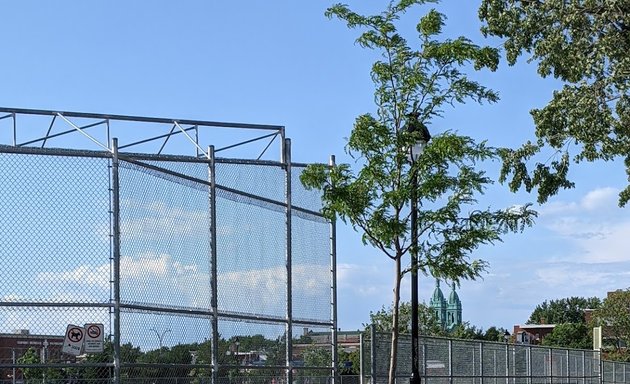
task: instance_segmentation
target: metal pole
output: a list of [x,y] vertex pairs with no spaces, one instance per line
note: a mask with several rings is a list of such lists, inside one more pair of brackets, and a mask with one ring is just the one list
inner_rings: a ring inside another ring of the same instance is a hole
[[418,259],[418,243],[417,220],[417,194],[418,184],[416,172],[413,170],[412,179],[411,202],[411,247],[410,251],[411,257],[411,333],[412,341],[411,345],[412,369],[410,380],[410,384],[421,384],[418,368],[418,316],[418,273],[417,269]]
[[359,337],[360,348],[359,353],[359,376],[360,374],[359,380],[359,384],[364,384],[364,375],[365,377],[364,370],[364,334],[360,332]]
[[287,384],[293,384],[292,369],[293,369],[292,352],[292,230],[292,198],[291,187],[292,183],[291,172],[291,143],[290,139],[284,139],[284,161],[286,176],[285,175],[286,201],[286,273],[287,277],[286,298],[286,352],[287,372],[286,374]]
[[12,113],[13,121],[13,146],[16,146],[17,144],[17,128],[16,113]]
[[[586,382],[586,352],[584,351],[582,351],[582,383],[585,384]],[[590,383],[590,380],[589,381]]]
[[211,378],[213,384],[218,384],[219,361],[218,358],[219,351],[218,346],[219,342],[218,321],[218,293],[217,270],[217,233],[216,228],[217,224],[216,209],[216,167],[215,146],[208,146],[208,156],[210,161],[209,170],[210,192],[209,196],[210,200],[209,205],[210,213],[211,267],[211,308],[212,312],[211,327],[211,355],[212,365]]
[[450,338],[448,341],[448,360],[449,364],[448,368],[449,384],[453,384],[453,354],[452,341]]
[[549,363],[550,383],[554,384],[553,383],[553,350],[550,348],[549,347],[548,353],[549,359]]
[[120,258],[121,252],[120,247],[121,243],[120,234],[120,196],[119,173],[118,144],[118,138],[112,138],[112,149],[113,153],[112,158],[112,190],[113,238],[113,259],[114,313],[114,372],[114,384],[120,384],[121,363],[120,360],[120,339],[121,334],[120,319]]
[[158,337],[159,345],[158,357],[161,357],[161,352],[163,345],[163,341],[164,337],[167,332],[171,332],[171,330],[169,329],[164,330],[161,334],[154,328],[152,328],[148,330],[155,332],[156,336]]
[[370,334],[371,338],[370,351],[370,370],[371,384],[376,384],[376,332],[374,323],[370,323]]
[[12,365],[13,363],[12,372],[12,384],[16,384],[16,366],[15,368],[16,360],[16,353],[14,348],[12,348]]
[[527,383],[530,384],[532,383],[532,376],[533,372],[532,367],[532,348],[533,347],[529,346],[526,351],[527,351],[527,370],[528,378]]
[[479,342],[479,366],[480,384],[484,384],[484,352],[483,354],[484,348],[484,344],[483,342]]
[[571,381],[571,362],[569,354],[569,350],[567,349],[566,359],[567,361],[567,383],[570,383]]
[[[337,327],[337,287],[336,278],[337,274],[336,265],[336,220],[334,217],[330,222],[330,241],[331,263],[331,306],[332,328],[332,373],[333,375],[332,384],[335,384],[338,378],[338,368]],[[335,156],[331,154],[329,162],[330,167],[335,167]]]
[[506,342],[505,349],[505,368],[506,384],[509,384],[509,375],[510,377],[509,370],[509,346]]

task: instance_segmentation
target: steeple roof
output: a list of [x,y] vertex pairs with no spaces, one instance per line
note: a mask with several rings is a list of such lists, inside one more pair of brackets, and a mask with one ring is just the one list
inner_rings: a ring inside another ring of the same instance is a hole
[[439,279],[436,279],[436,286],[433,293],[432,297],[430,301],[431,306],[435,308],[441,307],[445,307],[446,305],[446,301],[441,289],[440,288],[440,283]]
[[458,296],[455,289],[455,283],[451,284],[452,289],[449,295],[448,304],[448,308],[451,309],[456,309],[460,310],[462,307],[461,301]]

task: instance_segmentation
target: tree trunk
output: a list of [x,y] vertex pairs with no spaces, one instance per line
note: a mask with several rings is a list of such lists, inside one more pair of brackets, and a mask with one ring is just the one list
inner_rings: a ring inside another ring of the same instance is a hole
[[401,274],[401,258],[400,256],[395,259],[395,280],[393,293],[394,295],[393,301],[392,320],[391,349],[389,370],[388,379],[388,384],[395,384],[396,375],[398,344],[399,328],[399,308],[400,296]]

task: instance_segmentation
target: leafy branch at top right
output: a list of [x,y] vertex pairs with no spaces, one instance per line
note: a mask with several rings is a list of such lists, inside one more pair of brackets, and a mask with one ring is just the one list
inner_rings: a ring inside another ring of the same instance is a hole
[[[574,184],[568,177],[570,164],[586,161],[591,162],[624,159],[627,173],[630,178],[630,38],[630,2],[622,0],[482,0],[479,12],[484,34],[502,38],[508,63],[512,66],[524,53],[538,65],[538,73],[543,77],[553,76],[564,82],[562,89],[554,92],[552,100],[543,108],[530,111],[536,127],[536,143],[528,142],[517,149],[504,149],[501,153],[503,164],[500,181],[508,181],[511,190],[525,188],[528,192],[537,189],[538,201],[542,203],[561,189],[573,188]],[[528,164],[544,147],[551,148],[553,155],[550,162]],[[619,194],[619,205],[624,206],[630,199],[630,184]]]

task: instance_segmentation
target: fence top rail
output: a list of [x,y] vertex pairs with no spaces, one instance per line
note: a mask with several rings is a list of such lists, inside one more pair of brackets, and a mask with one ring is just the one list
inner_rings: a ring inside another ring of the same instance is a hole
[[252,124],[246,123],[223,122],[202,120],[150,117],[130,115],[104,114],[77,112],[48,110],[34,109],[14,108],[0,107],[0,113],[31,115],[42,115],[55,116],[59,114],[69,117],[97,119],[142,122],[150,123],[169,124],[176,122],[180,124],[211,127],[234,128],[248,129],[269,130],[281,131],[285,127],[278,125]]

